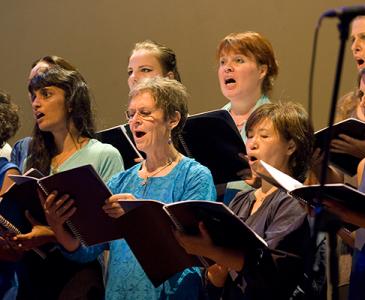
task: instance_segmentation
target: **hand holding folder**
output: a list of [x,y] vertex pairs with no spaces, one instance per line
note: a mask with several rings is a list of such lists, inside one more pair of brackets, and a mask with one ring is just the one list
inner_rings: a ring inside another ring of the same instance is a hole
[[[365,141],[365,122],[354,118],[349,118],[333,125],[330,138],[328,135],[330,129],[327,127],[320,130],[315,133],[315,148],[324,149],[326,142],[330,142],[335,139],[337,140],[336,143],[341,143],[341,139],[348,144],[353,144],[350,146],[354,146],[354,143],[344,140],[344,135],[349,137],[351,139],[355,139],[361,141]],[[353,153],[342,153],[331,151],[330,153],[329,162],[342,171],[347,174],[351,176],[356,175],[357,167],[361,159],[357,156],[354,156]]]

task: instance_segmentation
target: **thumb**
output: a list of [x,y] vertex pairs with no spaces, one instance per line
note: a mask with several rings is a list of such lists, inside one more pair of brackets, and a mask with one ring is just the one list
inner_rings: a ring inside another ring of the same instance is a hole
[[39,225],[41,224],[32,216],[28,210],[26,210],[25,213],[25,215],[28,220],[31,224],[32,226]]
[[42,205],[43,206],[44,206],[46,199],[45,195],[44,195],[43,191],[41,191],[38,187],[37,192],[38,196]]

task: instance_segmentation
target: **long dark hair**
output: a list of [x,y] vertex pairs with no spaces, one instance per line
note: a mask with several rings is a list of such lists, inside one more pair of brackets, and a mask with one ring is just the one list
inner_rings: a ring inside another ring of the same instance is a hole
[[[88,86],[78,71],[72,71],[66,70],[57,66],[52,66],[39,71],[29,82],[28,89],[31,95],[34,95],[34,92],[42,88],[50,86],[54,86],[63,90],[65,94],[65,108],[68,113],[67,120],[68,127],[72,121],[78,133],[76,139],[83,137],[93,138],[95,132],[95,128],[93,114],[91,108],[91,98]],[[41,131],[36,123],[34,127],[27,160],[26,169],[36,168],[46,175],[49,174],[52,157],[56,154],[56,146],[54,140],[53,134],[49,132]]]

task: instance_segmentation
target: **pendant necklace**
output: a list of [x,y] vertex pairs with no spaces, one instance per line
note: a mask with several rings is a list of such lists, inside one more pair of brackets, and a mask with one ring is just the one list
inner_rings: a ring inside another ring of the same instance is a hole
[[146,186],[148,184],[149,178],[153,177],[161,172],[168,167],[174,162],[175,162],[177,158],[180,155],[178,155],[173,159],[168,159],[167,163],[161,167],[156,170],[156,171],[151,174],[146,176],[141,183],[142,186]]

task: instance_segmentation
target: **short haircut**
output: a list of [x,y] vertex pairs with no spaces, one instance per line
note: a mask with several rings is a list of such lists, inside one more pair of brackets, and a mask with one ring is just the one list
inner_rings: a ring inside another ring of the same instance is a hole
[[269,95],[273,87],[274,81],[278,74],[278,65],[275,56],[273,48],[269,40],[260,34],[256,32],[247,31],[249,32],[237,33],[232,33],[223,38],[220,42],[217,49],[217,59],[219,59],[222,53],[231,51],[242,54],[246,56],[255,60],[258,65],[267,65],[267,73],[262,83],[262,93],[265,95]]
[[178,136],[182,129],[185,123],[188,114],[188,110],[187,103],[189,96],[187,92],[185,87],[179,82],[173,79],[157,77],[153,78],[146,78],[139,81],[135,87],[130,91],[129,96],[129,101],[136,96],[145,92],[150,93],[156,102],[156,106],[162,109],[166,120],[175,116],[176,112],[179,112],[181,117],[179,124],[174,128],[171,133],[173,141],[175,146],[177,146],[177,142]]
[[281,137],[288,141],[293,140],[296,146],[296,149],[289,159],[289,169],[291,172],[291,176],[303,182],[305,180],[307,172],[309,168],[313,150],[314,133],[312,124],[305,109],[299,104],[291,102],[281,102],[277,103],[271,103],[265,104],[257,108],[249,117],[246,124],[246,134],[257,124],[264,120],[271,120],[275,129]]

